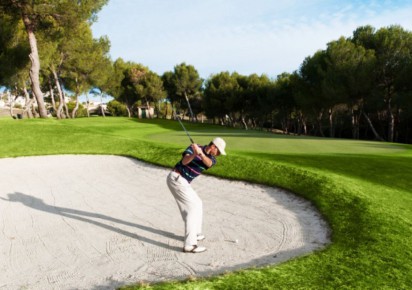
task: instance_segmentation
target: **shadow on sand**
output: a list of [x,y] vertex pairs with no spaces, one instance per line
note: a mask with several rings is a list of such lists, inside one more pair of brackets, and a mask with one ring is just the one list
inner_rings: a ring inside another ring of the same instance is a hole
[[[102,214],[67,208],[47,204],[41,199],[19,192],[14,193],[8,193],[8,199],[0,197],[1,200],[12,202],[18,202],[28,207],[41,211],[80,221],[94,225],[140,241],[171,250],[181,251],[181,247],[173,247],[167,244],[121,229],[112,225],[111,226],[100,221],[108,221],[116,224],[120,224],[140,229],[149,232],[163,236],[181,241],[183,241],[183,236],[178,236],[170,232],[165,231],[134,223],[115,218]],[[102,220],[97,221],[90,218]]]

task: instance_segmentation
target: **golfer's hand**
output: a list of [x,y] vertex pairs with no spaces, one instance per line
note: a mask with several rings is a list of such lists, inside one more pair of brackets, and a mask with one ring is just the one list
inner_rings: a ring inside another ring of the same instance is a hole
[[183,157],[182,162],[183,165],[186,165],[193,161],[196,157],[197,156],[201,153],[202,153],[202,149],[196,144],[192,144],[191,147],[193,151],[193,153],[191,154],[187,154]]
[[202,149],[196,144],[192,144],[192,148],[195,155],[200,155],[202,153]]

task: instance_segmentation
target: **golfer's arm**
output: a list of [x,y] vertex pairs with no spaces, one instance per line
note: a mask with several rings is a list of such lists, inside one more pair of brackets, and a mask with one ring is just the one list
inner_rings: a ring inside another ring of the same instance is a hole
[[[182,160],[182,164],[185,165],[189,164],[196,156],[198,154],[194,153],[192,154],[188,154],[184,156]],[[205,155],[203,153],[199,155],[203,162],[208,168],[212,166],[212,160]]]
[[195,158],[196,154],[197,153],[192,153],[194,154],[187,154],[183,157],[182,162],[183,165],[187,165],[188,164]]
[[213,164],[212,160],[203,153],[202,153],[199,155],[205,165],[209,168],[213,165]]

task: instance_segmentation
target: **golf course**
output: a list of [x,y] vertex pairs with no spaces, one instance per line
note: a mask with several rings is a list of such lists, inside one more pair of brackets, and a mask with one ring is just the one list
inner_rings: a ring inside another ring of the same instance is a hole
[[[217,135],[225,139],[227,156],[218,157],[218,165],[207,171],[207,175],[235,181],[244,181],[287,190],[309,201],[320,213],[329,226],[331,243],[322,249],[278,264],[261,267],[252,267],[211,277],[191,277],[185,280],[170,281],[152,284],[136,281],[136,285],[125,286],[121,289],[412,289],[412,146],[394,143],[284,135],[252,130],[243,130],[208,124],[184,122],[185,126],[193,139],[200,144],[206,144]],[[190,142],[178,121],[162,119],[136,119],[120,117],[93,117],[61,120],[49,119],[30,119],[16,120],[0,118],[0,158],[72,154],[125,156],[166,168],[172,168]]]

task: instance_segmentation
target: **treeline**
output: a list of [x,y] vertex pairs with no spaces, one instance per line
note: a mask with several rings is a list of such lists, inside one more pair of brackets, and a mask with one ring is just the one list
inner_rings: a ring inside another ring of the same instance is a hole
[[247,77],[236,74],[222,73],[213,76],[206,81],[203,100],[204,110],[209,117],[219,117],[223,123],[224,117],[231,124],[241,123],[246,129],[248,124],[254,127],[278,128],[287,133],[322,136],[381,140],[412,143],[412,33],[399,26],[391,26],[377,30],[370,26],[356,28],[351,37],[329,42],[325,50],[320,50],[305,59],[298,70],[291,74],[285,73],[272,80],[265,76],[252,75]]
[[[412,143],[412,34],[398,25],[377,29],[367,26],[357,28],[351,37],[331,41],[325,50],[320,50],[304,59],[300,67],[292,73],[283,73],[275,79],[255,74],[246,76],[236,73],[222,72],[212,75],[206,80],[201,79],[195,67],[184,63],[176,65],[173,70],[159,75],[144,65],[119,59],[112,61],[109,56],[110,42],[106,37],[94,39],[90,28],[99,11],[108,0],[92,1],[48,0],[30,1],[0,0],[0,83],[14,96],[23,96],[27,99],[23,110],[26,117],[46,117],[49,109],[57,119],[70,118],[89,113],[87,108],[80,113],[79,96],[92,92],[103,98],[110,95],[116,99],[107,105],[111,115],[136,116],[137,106],[154,107],[156,117],[166,117],[176,112],[187,115],[193,122],[204,116],[211,122],[229,126],[269,130],[292,134],[378,140]],[[68,91],[72,100],[68,105],[64,100]],[[101,115],[106,114],[102,106]]]

